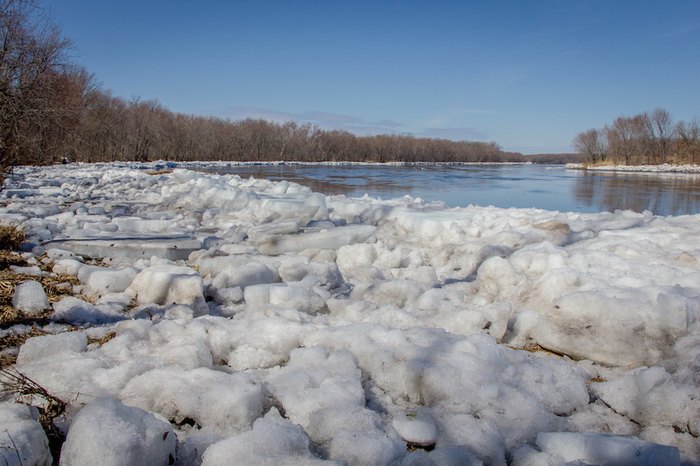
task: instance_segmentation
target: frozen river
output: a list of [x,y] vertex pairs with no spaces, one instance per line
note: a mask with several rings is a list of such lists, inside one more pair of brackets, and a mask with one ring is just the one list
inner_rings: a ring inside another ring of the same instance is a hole
[[514,165],[425,166],[421,167],[315,165],[243,165],[214,168],[221,173],[234,173],[246,178],[250,176],[278,181],[283,180],[293,181],[309,187],[314,191],[326,194],[342,194],[357,197],[367,194],[385,199],[400,197],[407,195],[430,201],[444,201],[450,208],[471,205],[524,208],[533,207],[558,211],[597,212],[629,209],[638,212],[648,210],[658,215],[678,215],[700,213],[700,175],[684,174],[589,172],[567,169],[562,166]]

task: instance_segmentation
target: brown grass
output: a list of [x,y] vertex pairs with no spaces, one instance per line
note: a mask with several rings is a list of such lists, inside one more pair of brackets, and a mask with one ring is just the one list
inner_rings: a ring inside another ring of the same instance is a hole
[[48,319],[52,312],[50,309],[35,315],[28,316],[13,307],[12,302],[15,286],[27,281],[37,281],[41,283],[46,293],[50,303],[54,303],[67,296],[74,296],[87,302],[94,302],[95,298],[80,294],[76,295],[73,291],[73,286],[80,284],[75,276],[58,274],[35,276],[16,273],[10,270],[0,270],[0,328],[8,328],[14,325],[20,324],[33,325],[37,324],[42,325],[48,323]]
[[88,338],[88,343],[91,344],[95,343],[101,346],[102,345],[108,342],[113,339],[116,335],[116,333],[114,332],[109,332],[102,337],[100,338]]
[[536,343],[532,343],[522,347],[518,347],[507,345],[510,349],[525,351],[532,353],[544,353],[550,355],[561,357],[568,357],[566,354],[551,350],[543,347]]
[[6,269],[13,265],[18,266],[24,266],[28,264],[25,259],[21,257],[18,253],[10,251],[4,250],[0,250],[0,269]]
[[67,403],[52,394],[38,383],[31,379],[12,366],[0,369],[0,382],[2,382],[0,393],[13,396],[16,402],[38,407],[39,413],[39,421],[49,440],[49,447],[54,458],[60,457],[60,449],[65,440],[65,435],[54,425],[54,420],[65,413]]
[[17,250],[21,244],[25,239],[25,235],[23,231],[16,226],[6,225],[0,225],[0,250]]
[[[28,339],[32,337],[46,335],[46,332],[35,326],[33,326],[29,331],[21,334],[8,335],[4,337],[0,338],[0,350],[4,350],[12,348],[18,348],[25,343]],[[0,356],[0,369],[7,367],[16,363],[16,353],[12,353],[8,352]]]
[[151,170],[147,170],[146,173],[150,175],[158,175],[169,174],[173,172],[173,169],[163,168],[165,169],[154,170],[156,169]]

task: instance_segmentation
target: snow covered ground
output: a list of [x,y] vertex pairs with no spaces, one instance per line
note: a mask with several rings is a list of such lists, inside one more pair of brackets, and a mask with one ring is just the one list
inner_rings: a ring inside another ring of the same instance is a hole
[[[64,418],[56,421],[67,434],[60,464],[175,464],[182,465],[271,464],[438,464],[700,464],[700,216],[664,217],[629,212],[587,214],[472,206],[454,209],[409,198],[388,201],[320,195],[296,184],[205,174],[181,169],[153,175],[127,164],[19,168],[3,192],[0,223],[21,225],[29,236],[25,256],[30,263],[49,262],[54,272],[77,276],[81,284],[73,291],[95,298],[93,303],[69,296],[52,305],[50,335],[29,338],[19,351],[15,368],[70,405]],[[33,410],[8,400],[0,404],[0,433],[0,453],[8,464],[46,464],[48,452]],[[17,293],[15,306],[31,314],[48,305],[35,283]],[[109,258],[105,267],[86,263],[87,256]],[[0,335],[29,331],[26,326],[0,330]],[[115,336],[102,344],[94,341],[113,332]]]
[[700,165],[682,164],[641,165],[601,165],[585,166],[584,164],[574,163],[566,164],[566,168],[571,169],[581,169],[597,171],[610,171],[633,172],[660,173],[700,173]]

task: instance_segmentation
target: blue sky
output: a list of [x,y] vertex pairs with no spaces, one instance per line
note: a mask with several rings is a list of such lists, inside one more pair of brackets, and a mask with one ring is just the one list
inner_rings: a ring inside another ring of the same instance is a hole
[[437,1],[314,1],[42,0],[41,4],[74,42],[73,57],[91,71],[105,88],[124,98],[156,99],[173,111],[238,119],[258,117],[279,121],[292,120],[364,134],[392,133],[455,139],[494,141],[506,149],[527,153],[568,151],[576,133],[604,125],[620,115],[630,115],[663,107],[678,120],[700,119],[700,0],[649,1],[645,0]]

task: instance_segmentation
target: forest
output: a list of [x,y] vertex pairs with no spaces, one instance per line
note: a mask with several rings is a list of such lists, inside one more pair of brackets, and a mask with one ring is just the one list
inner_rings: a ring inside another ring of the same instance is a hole
[[176,161],[209,160],[234,161],[348,161],[371,162],[418,161],[441,162],[485,162],[524,161],[522,154],[505,152],[495,143],[418,138],[401,135],[358,136],[345,131],[323,130],[311,125],[292,122],[278,123],[255,119],[239,121],[174,113],[155,100],[127,99],[115,96],[97,84],[94,76],[69,58],[70,44],[50,18],[43,16],[33,3],[25,0],[0,0],[0,95],[0,167],[4,170],[20,164],[52,164],[64,160],[89,162],[108,161],[145,161],[163,159]]
[[620,116],[611,123],[600,129],[590,129],[577,135],[574,141],[574,145],[584,162],[590,164],[618,164],[631,165],[672,163],[673,164],[700,164],[700,126],[696,120],[689,122],[679,121],[675,123],[669,112],[660,107],[649,113],[645,112],[631,117]]

